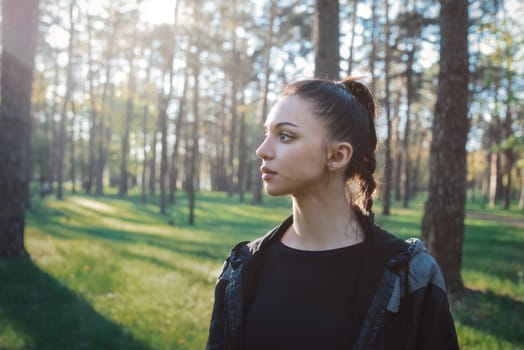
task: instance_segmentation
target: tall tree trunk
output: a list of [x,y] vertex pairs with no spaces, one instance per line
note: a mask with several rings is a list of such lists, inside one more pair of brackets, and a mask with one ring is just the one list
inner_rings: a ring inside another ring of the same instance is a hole
[[370,40],[371,44],[371,48],[369,60],[369,68],[371,75],[370,90],[375,93],[376,81],[375,69],[377,57],[377,31],[378,33],[377,25],[378,21],[377,10],[377,0],[371,0],[371,15],[372,19],[371,32],[371,38]]
[[401,187],[402,153],[400,149],[401,140],[400,139],[400,132],[399,128],[400,124],[400,114],[401,94],[398,89],[394,102],[393,123],[392,122],[393,133],[392,137],[393,137],[392,141],[394,152],[395,161],[394,162],[394,180],[393,182],[395,191],[395,201],[398,202],[401,200]]
[[484,172],[482,180],[481,191],[482,198],[485,202],[489,199],[490,177],[490,163],[491,155],[489,151],[487,151],[485,157],[484,168]]
[[152,135],[151,146],[152,155],[150,163],[150,169],[149,188],[150,196],[155,196],[156,180],[156,169],[157,147],[156,149],[157,142],[158,132],[160,128],[160,121],[157,117]]
[[90,194],[93,186],[95,175],[97,172],[98,163],[96,157],[96,149],[97,125],[98,119],[96,107],[94,85],[94,64],[92,42],[92,33],[93,29],[91,23],[91,16],[88,12],[87,17],[87,28],[88,40],[87,42],[89,74],[88,72],[89,85],[90,107],[90,125],[88,149],[89,156],[88,175],[87,179],[85,181],[85,190],[87,194]]
[[143,144],[143,161],[142,165],[141,188],[141,201],[144,205],[147,201],[146,188],[146,174],[148,165],[147,150],[147,124],[149,112],[149,107],[147,103],[145,103],[143,109],[142,122]]
[[420,175],[421,159],[423,147],[425,136],[425,130],[421,130],[422,126],[418,125],[418,129],[416,141],[415,162],[412,180],[410,186],[410,193],[409,195],[411,199],[415,196],[419,189],[419,179]]
[[168,159],[167,154],[167,108],[169,103],[169,99],[161,95],[159,103],[159,117],[161,136],[160,172],[159,177],[160,196],[159,201],[159,208],[160,214],[166,214],[166,186],[167,164]]
[[0,65],[1,102],[0,113],[0,257],[21,256],[27,255],[24,243],[25,211],[25,201],[29,190],[30,168],[29,152],[31,113],[31,100],[34,60],[36,50],[39,0],[2,1],[2,57]]
[[415,52],[415,47],[413,43],[408,53],[408,59],[406,65],[406,91],[407,103],[406,120],[404,130],[404,134],[402,151],[403,165],[402,173],[403,185],[403,207],[407,209],[409,205],[411,180],[411,165],[410,138],[412,111],[411,113],[414,95],[413,76],[413,68]]
[[175,141],[172,154],[169,181],[170,184],[169,201],[173,205],[175,202],[175,193],[177,189],[178,176],[179,172],[179,150],[181,142],[182,135],[182,131],[184,127],[185,118],[186,112],[187,94],[189,77],[189,71],[187,68],[184,76],[184,80],[182,96],[179,103],[178,113],[176,118],[175,131]]
[[59,82],[60,72],[60,68],[57,59],[54,68],[55,73],[53,83],[54,87],[53,92],[52,105],[51,110],[49,114],[50,132],[51,131],[49,149],[50,147],[49,158],[49,178],[48,176],[50,187],[50,193],[54,192],[53,191],[54,183],[56,179],[57,168],[58,136],[57,126],[55,120],[56,111],[58,107],[58,93],[57,93]]
[[72,188],[72,192],[76,194],[76,160],[75,139],[76,107],[73,99],[71,95],[70,103],[72,115],[71,124],[70,150],[70,176]]
[[199,130],[198,132],[199,124],[199,87],[200,65],[197,52],[194,62],[193,75],[194,83],[193,90],[194,88],[193,103],[193,124],[191,142],[191,158],[189,166],[188,191],[189,203],[189,224],[193,225],[195,221],[195,199],[196,193],[195,186],[197,175],[197,160],[199,156]]
[[[227,132],[228,128],[227,119],[224,114],[221,118],[220,127],[218,154],[217,165],[217,191],[223,191],[227,190],[227,175],[226,146]],[[220,109],[222,115],[226,108],[226,102],[227,96],[224,94],[221,99],[221,104]]]
[[[500,183],[501,185],[500,176],[500,155],[498,150],[491,149],[489,167],[489,207],[494,208],[496,204],[500,191]],[[500,118],[496,113],[493,117],[492,122],[490,126],[491,145],[499,146],[500,142]]]
[[468,0],[441,0],[440,21],[440,66],[437,99],[433,124],[430,160],[430,180],[428,200],[425,205],[422,234],[429,250],[439,263],[443,271],[448,289],[452,292],[464,288],[460,272],[464,231],[466,176],[466,141],[469,128],[468,115],[468,81],[469,77],[468,64]]
[[391,197],[392,175],[392,153],[391,149],[392,135],[392,122],[391,117],[390,94],[390,62],[391,58],[390,35],[389,1],[385,0],[384,7],[385,5],[386,24],[384,29],[385,31],[385,63],[384,61],[385,69],[385,100],[384,102],[386,114],[387,132],[385,143],[385,162],[384,173],[383,206],[382,215],[390,215]]
[[75,22],[73,18],[73,13],[76,1],[74,0],[70,3],[69,14],[70,25],[69,34],[68,61],[66,72],[66,88],[61,115],[58,150],[58,161],[57,186],[58,184],[56,195],[57,199],[63,199],[63,179],[64,155],[66,144],[66,130],[67,110],[67,106],[70,101],[72,85],[72,57],[74,34],[75,28],[74,26]]
[[100,103],[101,107],[100,114],[100,118],[98,126],[98,142],[99,140],[98,149],[98,157],[95,177],[96,179],[96,186],[95,193],[98,197],[104,194],[103,185],[103,178],[107,155],[107,136],[108,130],[105,119],[106,117],[106,107],[107,94],[109,93],[112,70],[111,62],[113,58],[113,54],[115,47],[118,22],[116,11],[113,9],[111,10],[110,25],[111,26],[107,44],[107,53],[105,59],[105,79],[102,91],[102,97]]
[[[258,107],[258,119],[260,127],[257,136],[257,145],[263,141],[263,136],[262,132],[267,113],[267,101],[271,71],[271,65],[270,60],[274,34],[274,25],[277,9],[276,4],[276,0],[271,0],[270,11],[269,26],[265,42],[264,51],[264,80]],[[262,180],[259,172],[255,171],[253,174],[253,191],[252,204],[262,204]],[[259,159],[256,163],[258,167],[262,164]]]
[[247,171],[246,167],[247,161],[246,126],[245,98],[244,90],[242,88],[241,95],[241,100],[240,105],[242,106],[240,118],[240,122],[239,149],[239,156],[238,179],[238,184],[239,198],[240,202],[244,202],[244,194],[246,190],[246,175]]
[[237,21],[237,0],[232,0],[233,14],[232,12],[233,20],[233,24],[231,30],[232,49],[231,56],[232,61],[231,68],[231,123],[229,133],[229,139],[228,176],[228,195],[231,196],[236,190],[235,173],[235,164],[237,137],[237,109],[238,105],[237,100],[237,81],[238,79],[237,72],[239,64],[239,54],[237,50],[237,37],[236,33]]
[[348,76],[351,76],[353,70],[354,58],[354,46],[356,31],[357,16],[358,6],[358,0],[353,0],[353,4],[351,16],[351,36],[349,48],[348,66],[347,73]]
[[[506,114],[504,122],[504,136],[507,141],[510,138],[513,132],[512,131],[513,118],[512,117],[512,104],[514,99],[514,95],[512,89],[513,75],[508,73],[507,76],[507,91]],[[513,149],[507,146],[504,150],[505,162],[506,167],[505,172],[507,177],[507,181],[506,190],[504,194],[504,209],[508,210],[510,206],[511,193],[512,185],[512,173],[514,162],[514,156]]]
[[167,110],[170,104],[173,95],[174,59],[175,57],[176,41],[175,29],[178,23],[178,12],[180,0],[175,2],[174,17],[174,22],[172,28],[172,37],[169,38],[169,50],[166,59],[165,68],[168,73],[168,91],[167,96],[164,96],[163,87],[161,91],[160,117],[161,129],[161,153],[160,176],[160,192],[159,207],[161,214],[166,214],[166,206],[168,198],[168,192],[166,188],[167,180],[169,180],[168,167],[168,146],[167,137],[168,129]]
[[128,190],[128,182],[127,159],[129,151],[129,136],[133,112],[133,101],[135,92],[134,69],[134,55],[133,50],[134,48],[135,38],[133,34],[131,49],[128,52],[128,63],[129,67],[128,82],[128,86],[127,90],[128,95],[126,103],[126,114],[123,123],[122,131],[121,148],[120,176],[119,183],[119,196],[123,196],[127,194]]
[[519,208],[520,210],[524,210],[524,169],[522,169],[521,172],[521,187],[520,191]]
[[315,0],[315,10],[313,24],[313,35],[312,40],[315,56],[315,77],[335,80],[339,79],[339,36],[339,4],[338,0]]

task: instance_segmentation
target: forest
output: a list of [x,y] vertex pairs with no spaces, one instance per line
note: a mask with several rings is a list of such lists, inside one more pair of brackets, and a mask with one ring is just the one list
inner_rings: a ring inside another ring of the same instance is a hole
[[[357,77],[371,88],[377,99],[378,166],[376,174],[380,221],[393,222],[414,208],[423,213],[415,226],[441,266],[450,292],[459,292],[465,287],[462,271],[471,287],[471,271],[461,270],[463,253],[473,255],[465,243],[466,203],[476,203],[480,211],[489,210],[519,218],[524,209],[524,5],[518,0],[227,0],[16,0],[3,0],[2,5],[0,147],[0,257],[31,256],[38,262],[34,240],[27,249],[24,234],[28,212],[32,237],[39,237],[34,231],[46,228],[42,207],[65,220],[52,223],[61,230],[73,224],[67,219],[78,214],[71,203],[94,207],[95,199],[108,209],[116,198],[123,201],[114,217],[126,217],[123,208],[154,223],[165,219],[173,229],[206,227],[205,238],[215,228],[202,209],[215,201],[219,207],[210,210],[220,223],[221,210],[239,204],[237,209],[258,216],[275,203],[264,195],[255,150],[262,140],[264,119],[285,85],[302,78],[317,77],[336,81],[348,76]],[[201,259],[209,270],[221,255],[214,251],[198,255],[199,238],[193,235],[192,259]],[[118,230],[103,226],[101,238],[141,242],[138,233],[124,238]],[[521,286],[507,293],[521,310]],[[164,236],[157,245],[182,249]],[[506,340],[524,344],[519,334],[508,334]],[[79,273],[87,273],[91,265],[78,261]],[[510,277],[522,286],[522,269]],[[161,261],[154,245],[151,252],[150,261]],[[221,249],[233,238],[227,236],[219,243],[213,243]],[[397,218],[391,213],[396,207],[406,211]],[[199,333],[195,342],[201,342],[203,322],[199,320]],[[7,270],[0,259],[0,280]],[[93,233],[98,229],[86,227],[80,234]],[[38,276],[42,271],[29,264],[28,268]],[[523,262],[511,255],[519,269]],[[453,305],[458,313],[466,304]]]
[[[144,202],[151,195],[159,194],[159,212],[165,212],[165,202],[173,201],[175,191],[180,188],[190,191],[205,189],[238,193],[243,201],[245,193],[254,193],[253,201],[261,201],[257,167],[253,156],[261,130],[260,124],[284,84],[296,78],[314,76],[313,1],[175,1],[171,3],[158,1],[41,1],[40,5],[32,100],[31,179],[42,184],[41,190],[61,197],[64,184],[70,184],[72,189],[100,196],[106,187],[116,187],[123,197],[131,187],[140,187]],[[379,131],[383,145],[388,142],[392,165],[381,167],[382,196],[401,202],[407,207],[413,194],[428,189],[431,128],[435,107],[439,60],[439,4],[434,1],[355,1],[340,1],[337,15],[340,19],[338,38],[323,37],[332,44],[333,78],[351,75],[364,78],[376,93],[380,107]],[[470,4],[468,29],[469,73],[467,186],[472,196],[482,196],[492,205],[500,200],[507,208],[511,200],[520,200],[519,207],[524,208],[522,165],[522,56],[523,33],[519,16],[523,10],[517,1],[477,1]],[[380,156],[385,159],[385,146],[381,146]]]
[[[30,132],[23,156],[27,161],[19,168],[25,206],[30,208],[29,183],[42,194],[64,198],[64,185],[75,191],[102,197],[108,188],[117,188],[119,196],[125,196],[131,188],[139,188],[143,204],[154,200],[160,213],[166,214],[166,205],[174,203],[176,190],[183,189],[189,194],[189,222],[194,223],[195,193],[200,190],[223,191],[256,204],[263,200],[254,151],[260,140],[264,118],[284,85],[297,78],[314,76],[335,79],[350,75],[360,77],[374,90],[380,110],[377,122],[380,139],[379,194],[384,203],[383,214],[388,215],[392,200],[407,208],[415,193],[430,191],[430,178],[453,178],[445,169],[460,167],[466,182],[457,184],[473,198],[480,197],[491,207],[500,202],[507,209],[514,200],[524,209],[523,62],[522,6],[516,1],[483,0],[467,4],[464,12],[456,2],[449,3],[447,17],[442,15],[444,6],[434,1],[413,0],[397,1],[228,1],[107,1],[83,0],[51,1],[41,0],[6,4],[4,10],[33,12],[34,30],[24,25],[18,32],[3,21],[3,47],[21,38],[35,45],[23,57],[33,63],[30,107],[20,102],[21,110],[31,110],[24,132],[2,127],[8,138],[20,140]],[[453,95],[460,79],[467,83],[461,102],[467,108],[459,119],[442,110],[445,103],[438,106],[437,96],[441,85],[444,94]],[[444,43],[457,36],[452,17],[462,13],[466,45],[446,47],[452,60],[463,63],[460,69],[443,63]],[[3,77],[5,99],[9,99],[18,78],[7,73]],[[440,167],[429,166],[432,151],[447,158]],[[451,121],[436,131],[438,113]],[[449,81],[442,85],[442,75]],[[464,200],[455,201],[462,208]],[[11,72],[8,61],[4,69]]]

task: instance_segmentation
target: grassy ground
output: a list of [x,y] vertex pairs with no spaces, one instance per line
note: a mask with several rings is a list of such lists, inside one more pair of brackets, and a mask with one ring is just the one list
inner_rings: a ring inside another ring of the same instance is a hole
[[[52,199],[36,200],[27,218],[26,245],[33,259],[0,260],[0,350],[54,349],[202,349],[206,339],[215,279],[224,258],[234,243],[260,235],[281,221],[289,212],[289,201],[283,198],[268,200],[263,206],[255,207],[217,193],[203,193],[198,196],[196,226],[187,225],[187,206],[184,198],[178,198],[176,206],[169,207],[169,216],[158,215],[156,203],[141,205],[136,195],[123,200],[112,194],[101,199],[80,195],[68,195],[63,202]],[[467,219],[466,241],[464,248],[463,275],[466,285],[471,289],[466,296],[452,304],[462,349],[524,349],[524,257],[524,229],[479,219]],[[377,222],[402,237],[416,236],[420,230],[422,201],[418,200],[411,209],[395,209],[390,217],[377,216]]]

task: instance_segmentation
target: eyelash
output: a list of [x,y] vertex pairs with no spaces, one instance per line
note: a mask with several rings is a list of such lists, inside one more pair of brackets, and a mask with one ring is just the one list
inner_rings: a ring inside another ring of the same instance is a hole
[[293,137],[289,133],[285,132],[281,132],[280,134],[279,132],[279,140],[283,142],[285,142],[290,141]]
[[[293,135],[285,131],[281,131],[279,132],[278,133],[278,138],[280,142],[288,142],[292,140],[294,138]],[[268,130],[264,130],[264,133],[265,137],[268,137],[270,133]]]

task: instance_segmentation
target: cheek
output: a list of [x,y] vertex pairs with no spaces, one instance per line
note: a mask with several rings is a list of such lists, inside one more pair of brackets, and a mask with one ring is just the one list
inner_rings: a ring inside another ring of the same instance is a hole
[[293,171],[302,173],[305,175],[317,175],[325,170],[326,158],[321,146],[317,145],[297,145],[296,149],[291,153],[290,151],[290,170]]

